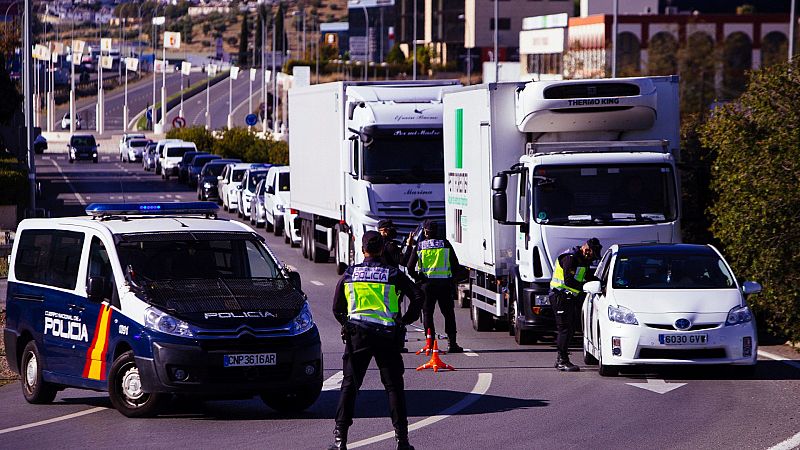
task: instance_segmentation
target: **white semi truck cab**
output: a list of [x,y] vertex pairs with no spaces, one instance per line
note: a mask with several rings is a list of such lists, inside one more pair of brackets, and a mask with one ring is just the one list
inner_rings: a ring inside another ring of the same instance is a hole
[[444,219],[444,192],[442,132],[442,91],[458,84],[454,81],[427,81],[422,82],[337,82],[292,89],[289,95],[290,132],[289,143],[292,192],[290,208],[297,210],[303,255],[317,262],[326,262],[333,253],[338,272],[363,259],[359,243],[365,231],[374,230],[381,219],[392,219],[400,236],[412,230],[426,218]]
[[472,309],[471,316],[476,330],[485,330],[507,322],[518,343],[530,343],[554,330],[554,321],[547,297],[555,259],[562,253],[596,236],[606,249],[612,244],[680,242],[680,192],[676,162],[679,156],[678,77],[649,77],[643,78],[608,79],[488,84],[446,93],[444,102],[446,201],[447,233],[461,262],[471,269],[470,286],[464,291]]

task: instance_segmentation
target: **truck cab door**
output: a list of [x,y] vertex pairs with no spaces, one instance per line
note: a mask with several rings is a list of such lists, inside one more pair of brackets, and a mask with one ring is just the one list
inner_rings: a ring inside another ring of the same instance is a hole
[[[485,150],[481,152],[481,165],[488,170],[481,170],[482,176],[480,183],[481,186],[491,186],[493,174],[491,168],[491,131],[489,123],[482,121],[480,129],[481,148]],[[482,227],[482,234],[481,236],[484,262],[489,265],[493,265],[495,260],[494,249],[494,227],[498,226],[494,220],[480,220]],[[492,210],[491,195],[483,195],[481,198],[483,217],[492,218]]]
[[519,272],[525,280],[533,274],[533,254],[530,243],[531,239],[530,232],[530,219],[532,200],[532,188],[527,166],[518,177],[517,193],[516,197],[517,209],[515,221],[525,223],[525,225],[516,225],[516,240],[515,259],[519,268]]

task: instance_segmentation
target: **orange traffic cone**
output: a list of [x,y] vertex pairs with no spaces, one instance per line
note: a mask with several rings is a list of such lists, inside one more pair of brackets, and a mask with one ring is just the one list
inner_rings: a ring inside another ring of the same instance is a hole
[[433,347],[433,343],[432,345],[433,340],[432,336],[431,331],[429,328],[427,331],[426,339],[426,343],[424,347],[416,352],[416,356],[423,352],[425,352],[425,356],[429,356]]
[[439,351],[437,342],[434,338],[433,344],[432,353],[431,359],[426,363],[416,368],[417,372],[418,371],[432,368],[436,373],[440,370],[455,370],[455,368],[445,363],[440,359],[439,355]]

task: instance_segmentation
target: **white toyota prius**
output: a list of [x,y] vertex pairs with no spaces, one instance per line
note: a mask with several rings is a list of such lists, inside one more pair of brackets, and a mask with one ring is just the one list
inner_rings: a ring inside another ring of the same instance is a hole
[[658,244],[654,245],[614,245],[605,253],[596,271],[597,281],[588,282],[583,286],[587,294],[583,305],[584,359],[587,364],[599,364],[600,376],[615,376],[622,366],[638,365],[727,364],[742,366],[742,372],[752,371],[756,365],[757,339],[755,321],[746,301],[747,296],[761,291],[761,286],[754,282],[738,283],[731,269],[720,253],[711,245]]

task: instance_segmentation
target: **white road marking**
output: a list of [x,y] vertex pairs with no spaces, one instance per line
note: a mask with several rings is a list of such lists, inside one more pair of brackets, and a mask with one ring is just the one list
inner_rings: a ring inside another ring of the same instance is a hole
[[322,391],[329,391],[336,390],[340,389],[343,378],[343,371],[339,371],[327,379],[323,382]]
[[788,439],[769,448],[768,450],[791,450],[800,447],[800,433],[798,433]]
[[471,349],[465,348],[464,349],[464,355],[470,357],[477,357],[479,356],[478,353],[473,352]]
[[4,434],[45,425],[58,422],[75,418],[94,413],[108,410],[108,408],[98,407],[58,417],[28,424],[2,429],[0,429],[0,434]]
[[325,285],[323,283],[316,280],[310,280],[310,284],[311,283],[317,286],[321,286]]
[[[479,373],[478,380],[470,393],[457,403],[444,410],[438,415],[428,417],[409,425],[409,432],[434,424],[451,416],[457,413],[471,405],[481,398],[487,392],[491,385],[492,377],[492,373]],[[348,448],[356,448],[372,444],[389,439],[394,438],[394,431],[358,441],[348,445]]]
[[651,379],[647,378],[646,383],[625,383],[628,385],[646,390],[660,394],[664,394],[681,387],[688,383],[666,383],[666,381],[661,379]]
[[69,179],[65,175],[61,168],[55,159],[49,160],[54,164],[60,174],[66,183],[70,188],[75,196],[82,206],[86,204],[82,196],[77,192]]
[[800,363],[778,355],[762,350],[758,350],[758,355],[774,360],[782,362],[790,366],[795,368],[800,369]]

